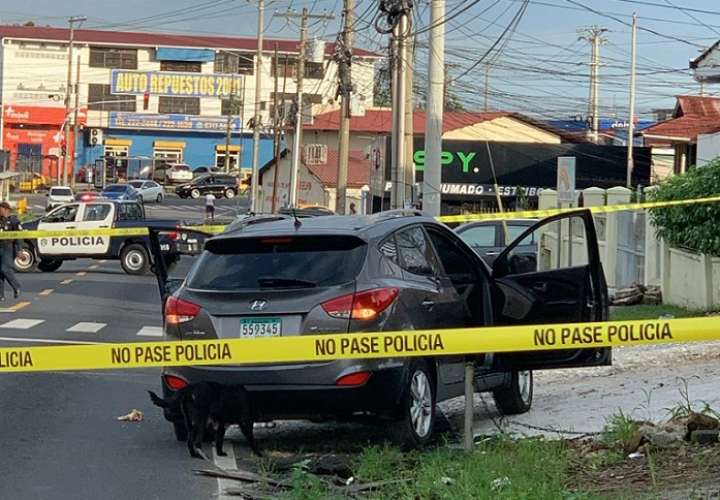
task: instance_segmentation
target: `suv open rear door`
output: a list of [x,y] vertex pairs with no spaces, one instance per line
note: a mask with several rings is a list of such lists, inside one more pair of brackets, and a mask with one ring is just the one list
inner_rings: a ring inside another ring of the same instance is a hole
[[[597,237],[591,213],[587,210],[580,210],[544,219],[530,227],[517,238],[498,256],[493,265],[492,302],[496,325],[556,324],[607,320],[609,299],[598,248]],[[554,350],[496,355],[497,368],[511,370],[561,368],[606,365],[611,364],[611,348],[592,348],[575,350]],[[528,241],[534,245],[535,253],[528,253]]]

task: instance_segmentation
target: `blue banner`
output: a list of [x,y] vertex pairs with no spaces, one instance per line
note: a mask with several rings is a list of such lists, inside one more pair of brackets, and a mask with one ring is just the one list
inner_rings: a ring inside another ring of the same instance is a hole
[[215,50],[209,49],[193,49],[170,47],[157,47],[155,58],[159,61],[177,61],[200,62],[211,62],[215,60]]
[[149,71],[140,71],[117,69],[113,69],[111,77],[111,94],[142,95],[147,94],[154,95],[188,97],[227,97],[232,94],[239,96],[243,94],[244,77],[240,75],[228,74],[210,74],[187,72]]
[[[120,112],[109,112],[109,128],[181,131],[216,133],[226,133],[227,117],[206,117],[189,115],[173,114],[164,115]],[[239,132],[241,128],[241,121],[239,117],[232,117],[230,126],[232,132]]]

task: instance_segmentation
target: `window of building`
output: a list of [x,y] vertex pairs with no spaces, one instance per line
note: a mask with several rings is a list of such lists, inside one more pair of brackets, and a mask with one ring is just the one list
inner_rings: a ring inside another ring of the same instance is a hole
[[161,71],[180,72],[201,72],[202,68],[202,63],[198,62],[178,61],[161,61]]
[[221,115],[225,116],[232,115],[239,115],[242,107],[242,102],[237,98],[231,99],[221,99]]
[[304,146],[305,163],[309,165],[321,165],[327,163],[327,145],[319,144],[308,144]]
[[216,53],[214,69],[215,73],[234,73],[248,75],[253,75],[255,64],[254,55],[250,53],[234,52],[222,52],[220,53]]
[[89,84],[88,107],[90,110],[101,111],[119,111],[136,112],[136,97],[132,95],[119,95],[111,93],[111,86],[108,84],[93,84]]
[[[271,73],[273,77],[277,73],[278,77],[296,78],[297,72],[298,59],[296,57],[286,56],[279,56],[276,70],[275,64],[271,64]],[[325,66],[322,62],[318,63],[309,61],[306,61],[304,70],[305,78],[314,79],[320,79],[324,78]]]
[[305,73],[305,78],[314,79],[323,79],[325,70],[324,63],[306,62],[304,71]]
[[179,163],[182,163],[183,157],[183,148],[155,148],[153,153],[154,167],[156,169],[161,166]]
[[90,47],[90,56],[89,67],[108,68],[131,69],[137,69],[138,65],[137,58],[137,49],[129,49],[109,47]]
[[159,114],[177,114],[200,115],[200,98],[196,97],[159,96]]
[[105,154],[106,158],[111,159],[115,170],[112,176],[116,178],[118,177],[127,178],[129,147],[127,146],[123,146],[105,145]]

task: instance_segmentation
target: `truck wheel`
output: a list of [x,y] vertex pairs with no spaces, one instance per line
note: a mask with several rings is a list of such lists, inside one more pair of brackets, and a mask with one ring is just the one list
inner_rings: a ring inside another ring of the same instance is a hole
[[198,199],[199,198],[201,194],[199,189],[195,188],[191,190],[190,193],[191,198],[196,199]]
[[63,259],[42,259],[38,264],[38,269],[43,272],[53,272],[60,268],[63,262]]
[[14,266],[17,271],[25,273],[28,272],[35,272],[38,263],[36,255],[33,248],[24,243],[16,253],[14,260]]
[[122,269],[128,274],[133,275],[142,275],[148,272],[150,265],[147,251],[142,244],[133,243],[126,246],[122,249],[120,257]]
[[399,414],[400,419],[396,423],[396,437],[403,449],[412,449],[426,445],[432,437],[434,428],[436,409],[436,393],[433,375],[426,360],[412,360],[402,387],[403,394],[400,401]]
[[235,189],[229,188],[225,190],[224,194],[227,199],[231,199],[235,197],[236,195]]
[[511,373],[511,377],[510,385],[504,388],[493,391],[493,398],[497,408],[502,415],[513,415],[525,413],[531,409],[533,393],[533,375],[532,371],[527,370],[525,371],[516,371]]

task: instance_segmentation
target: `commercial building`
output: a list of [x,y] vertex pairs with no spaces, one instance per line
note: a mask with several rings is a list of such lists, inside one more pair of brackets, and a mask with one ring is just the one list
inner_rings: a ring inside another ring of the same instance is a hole
[[[265,39],[263,49],[261,89],[255,89],[255,55],[258,40],[250,38],[124,32],[75,29],[71,81],[78,81],[81,134],[69,141],[75,170],[106,156],[116,158],[118,166],[127,165],[127,158],[142,157],[154,162],[182,162],[194,167],[224,164],[227,130],[231,133],[229,152],[232,167],[251,168],[254,105],[257,91],[261,97],[261,164],[272,159],[272,118],[275,104],[287,108],[296,94],[295,80],[299,45],[297,41]],[[0,149],[10,150],[10,168],[29,168],[54,176],[63,146],[63,127],[72,126],[73,114],[65,117],[64,102],[67,78],[69,29],[16,26],[0,26],[0,98],[3,114]],[[314,40],[305,67],[305,93],[308,112],[302,119],[311,124],[313,106],[336,106],[336,66],[331,57],[334,49],[332,44]],[[353,62],[353,80],[357,91],[356,104],[361,107],[371,104],[376,55],[357,49]],[[276,48],[279,56],[277,70],[272,61]],[[276,77],[283,92],[273,92]]]

